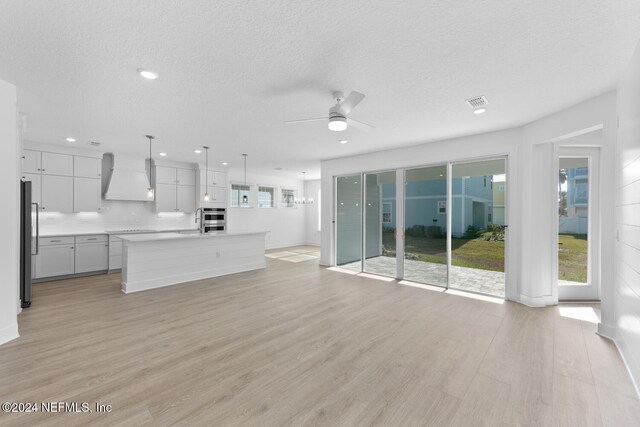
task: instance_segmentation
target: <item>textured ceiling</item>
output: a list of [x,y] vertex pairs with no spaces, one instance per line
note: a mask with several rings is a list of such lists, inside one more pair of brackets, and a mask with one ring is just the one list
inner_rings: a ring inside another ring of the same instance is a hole
[[[640,1],[547,0],[507,2],[503,0],[443,1],[408,0],[398,1],[286,1],[131,0],[2,1],[0,17],[0,78],[18,85],[21,109],[28,114],[27,139],[65,145],[64,136],[75,136],[82,147],[89,140],[101,141],[104,149],[145,155],[145,133],[157,136],[156,152],[167,151],[170,159],[195,161],[194,147],[212,145],[215,161],[227,160],[234,167],[242,166],[241,153],[249,153],[249,167],[263,171],[282,166],[284,175],[308,169],[310,176],[319,176],[319,160],[520,125],[613,88],[640,36]],[[369,133],[351,129],[343,133],[330,132],[324,122],[284,125],[283,121],[327,115],[333,90],[363,92],[367,97],[350,115],[377,128]],[[487,114],[474,116],[463,100],[483,93],[491,102]],[[161,74],[157,81],[147,81],[136,75],[136,68],[148,68]],[[343,137],[350,141],[344,146],[337,142]]]

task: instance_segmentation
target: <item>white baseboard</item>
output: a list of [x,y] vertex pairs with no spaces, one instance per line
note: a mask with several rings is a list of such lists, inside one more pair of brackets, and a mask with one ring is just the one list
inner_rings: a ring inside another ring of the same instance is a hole
[[1,329],[0,330],[0,345],[10,341],[19,337],[18,327],[17,323],[10,325]]
[[558,303],[554,298],[550,296],[532,297],[524,294],[520,294],[518,302],[524,305],[531,307],[545,307],[551,305],[555,305]]
[[640,389],[636,380],[634,376],[634,372],[640,374],[640,366],[631,366],[628,359],[625,357],[624,352],[625,346],[624,342],[620,342],[616,339],[612,338],[612,335],[608,335],[602,332],[601,331],[600,325],[599,325],[597,334],[603,337],[612,341],[616,347],[619,353],[624,364],[628,374],[631,380],[637,396],[640,398]]
[[603,323],[599,323],[598,326],[597,330],[597,334],[611,340],[615,342],[615,328],[609,325]]

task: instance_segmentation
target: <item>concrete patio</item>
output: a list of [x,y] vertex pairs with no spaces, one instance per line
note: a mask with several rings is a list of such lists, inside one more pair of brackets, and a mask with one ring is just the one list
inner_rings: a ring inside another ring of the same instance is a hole
[[[504,297],[505,274],[501,272],[464,267],[452,266],[451,279],[451,288],[481,293],[495,296]],[[447,265],[411,260],[405,260],[405,280],[445,287],[447,282]],[[365,264],[365,272],[391,277],[396,277],[396,258],[383,256],[366,259]],[[339,266],[342,268],[360,272],[361,263],[359,261]]]

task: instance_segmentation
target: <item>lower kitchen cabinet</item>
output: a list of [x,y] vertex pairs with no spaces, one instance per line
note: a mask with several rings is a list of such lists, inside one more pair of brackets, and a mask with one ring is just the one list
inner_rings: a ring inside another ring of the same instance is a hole
[[39,239],[39,254],[32,257],[32,262],[35,267],[33,278],[38,279],[53,277],[104,271],[108,270],[109,252],[109,241],[107,236],[103,234],[96,235],[70,236],[61,236],[43,237]]
[[36,257],[36,278],[41,278],[57,276],[70,275],[75,274],[75,247],[73,243],[69,244],[64,244],[47,246],[41,245],[39,249],[39,253]]
[[99,243],[92,243],[76,244],[75,253],[75,274],[83,273],[106,270],[108,269],[108,242],[101,242]]

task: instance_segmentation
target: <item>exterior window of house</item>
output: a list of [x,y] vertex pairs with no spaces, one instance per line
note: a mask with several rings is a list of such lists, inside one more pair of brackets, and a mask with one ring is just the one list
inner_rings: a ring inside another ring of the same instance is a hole
[[284,207],[290,208],[295,206],[295,194],[294,190],[286,189],[282,189],[281,192],[281,206]]
[[482,177],[484,178],[484,187],[488,186],[487,185],[487,178],[486,176]]
[[437,210],[438,214],[446,214],[446,201],[438,201],[437,204]]
[[275,208],[275,190],[273,187],[259,186],[258,189],[258,208]]
[[251,207],[250,200],[250,185],[231,184],[231,207],[237,207],[244,208]]
[[492,212],[488,213],[488,222],[491,223],[492,221],[492,213],[490,213]]
[[383,203],[382,222],[385,223],[391,223],[392,221],[392,204],[390,203]]

